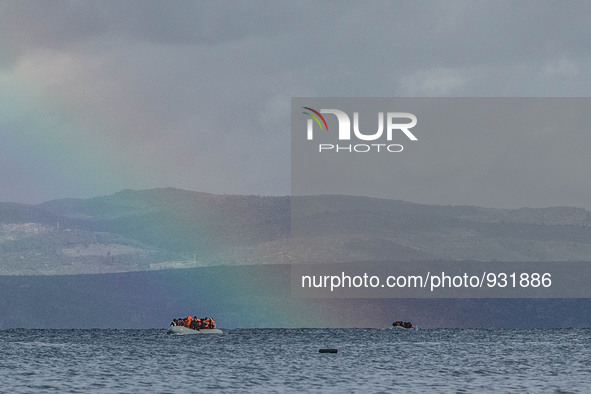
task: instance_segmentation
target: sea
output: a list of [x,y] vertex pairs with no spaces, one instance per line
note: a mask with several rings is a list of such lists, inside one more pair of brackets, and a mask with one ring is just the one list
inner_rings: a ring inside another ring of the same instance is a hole
[[[591,329],[420,329],[416,331],[393,329],[230,329],[219,335],[171,335],[164,329],[130,330],[41,330],[11,329],[0,331],[0,392],[22,393],[41,392],[75,393],[214,392],[234,393],[253,392],[373,392],[438,393],[526,392],[591,393]],[[319,353],[320,349],[337,349],[339,353]]]

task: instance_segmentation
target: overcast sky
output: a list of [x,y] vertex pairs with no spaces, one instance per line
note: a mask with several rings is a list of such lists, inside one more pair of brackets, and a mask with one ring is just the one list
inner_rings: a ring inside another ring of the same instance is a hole
[[[215,193],[282,195],[290,194],[290,97],[295,96],[391,97],[404,96],[535,96],[588,97],[591,87],[591,9],[587,2],[420,1],[406,2],[323,2],[97,1],[1,1],[0,6],[0,201],[35,203],[62,197],[89,197],[114,193],[124,188],[141,189],[170,186]],[[590,188],[578,190],[577,200],[556,198],[550,205],[576,205],[591,208]],[[459,198],[450,191],[439,203],[464,202],[495,207],[495,201],[475,195],[474,199]],[[508,192],[501,205],[505,207],[524,205]],[[422,201],[407,191],[403,198]],[[429,176],[427,165],[416,176]],[[555,186],[564,187],[564,179]]]

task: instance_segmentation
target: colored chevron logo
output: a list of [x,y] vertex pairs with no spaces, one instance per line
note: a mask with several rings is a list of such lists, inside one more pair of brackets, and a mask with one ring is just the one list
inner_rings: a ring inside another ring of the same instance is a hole
[[[327,132],[328,131],[328,127],[326,122],[323,116],[317,111],[309,107],[302,107],[302,108],[310,111],[313,113],[307,112],[301,112],[313,118],[320,127],[322,129],[326,128]],[[323,124],[320,122],[320,118],[322,120]],[[323,126],[324,123],[324,128]]]

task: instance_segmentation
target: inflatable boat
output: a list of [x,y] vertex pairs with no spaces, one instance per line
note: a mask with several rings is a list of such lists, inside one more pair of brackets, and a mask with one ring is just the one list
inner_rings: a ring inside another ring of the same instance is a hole
[[411,322],[407,321],[394,321],[392,325],[391,329],[404,330],[409,330],[414,331],[418,330],[418,326],[417,325],[413,325]]
[[388,328],[394,330],[407,331],[414,331],[418,330],[418,325],[417,327],[416,325],[411,327],[395,326],[390,327]]
[[168,333],[171,334],[182,335],[205,334],[223,334],[222,330],[215,328],[210,328],[192,329],[187,327],[181,326],[170,326]]

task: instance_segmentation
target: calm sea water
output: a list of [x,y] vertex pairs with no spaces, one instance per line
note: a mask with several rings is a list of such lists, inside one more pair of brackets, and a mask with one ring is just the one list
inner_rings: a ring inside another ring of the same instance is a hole
[[[283,392],[287,391],[338,392],[382,391],[427,392],[591,392],[591,330],[581,329],[537,330],[456,330],[448,329],[409,331],[365,329],[242,329],[226,331],[223,335],[203,335],[181,336],[167,335],[165,330],[0,330],[0,383],[2,392],[180,392],[220,391],[227,392]],[[319,354],[318,349],[327,347],[338,348],[339,354]]]

